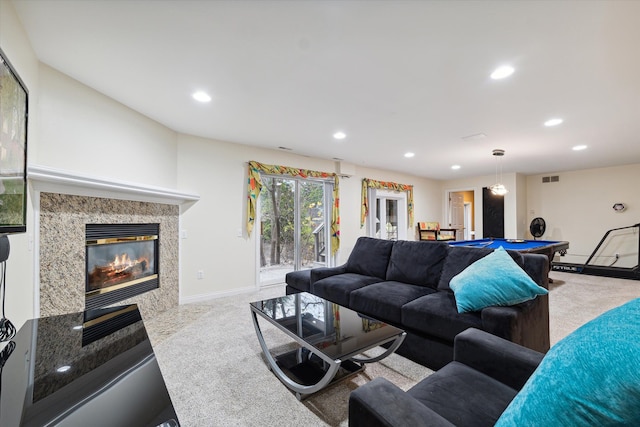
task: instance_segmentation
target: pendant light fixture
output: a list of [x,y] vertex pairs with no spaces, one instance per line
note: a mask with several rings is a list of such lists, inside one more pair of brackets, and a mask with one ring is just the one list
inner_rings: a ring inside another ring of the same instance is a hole
[[[492,194],[500,196],[503,196],[509,192],[502,183],[502,166],[501,159],[504,155],[505,151],[501,149],[494,149],[492,153],[496,160],[496,183],[489,187]],[[498,169],[500,169],[500,174],[498,179]]]

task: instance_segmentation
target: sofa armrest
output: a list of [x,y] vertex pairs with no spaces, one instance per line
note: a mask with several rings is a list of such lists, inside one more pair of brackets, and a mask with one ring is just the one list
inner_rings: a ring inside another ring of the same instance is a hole
[[550,345],[548,294],[526,302],[512,306],[491,306],[481,310],[482,328],[485,331],[513,342],[540,352],[549,351]]
[[530,349],[483,331],[473,328],[469,328],[456,336],[454,342],[454,360],[464,364],[493,378],[517,390],[521,389],[543,359],[544,354]]
[[327,277],[333,276],[335,275],[347,273],[346,264],[340,266],[334,267],[325,267],[313,268],[311,271],[310,281],[311,285],[318,281]]
[[548,285],[549,281],[548,276],[550,266],[550,262],[547,256],[542,254],[523,254],[523,263],[524,261],[523,269],[538,285],[548,289]]
[[379,377],[353,391],[349,398],[349,427],[408,426],[450,426],[454,425],[426,406],[384,378]]

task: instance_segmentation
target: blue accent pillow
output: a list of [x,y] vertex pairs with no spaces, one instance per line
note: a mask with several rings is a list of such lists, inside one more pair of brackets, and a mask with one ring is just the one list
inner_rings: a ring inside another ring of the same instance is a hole
[[498,249],[471,264],[460,273],[452,278],[449,285],[454,292],[458,313],[477,311],[490,306],[510,306],[533,299],[539,295],[544,295],[548,293],[546,289],[536,284],[531,278],[511,257],[503,248],[499,247]]
[[496,423],[498,427],[524,426],[640,426],[640,297],[608,312],[584,325],[552,347],[536,370]]

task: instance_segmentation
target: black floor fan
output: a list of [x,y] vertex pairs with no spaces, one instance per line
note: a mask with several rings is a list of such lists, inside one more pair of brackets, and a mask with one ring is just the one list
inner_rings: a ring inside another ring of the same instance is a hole
[[546,223],[544,219],[540,217],[535,217],[531,222],[529,229],[531,234],[534,238],[534,240],[540,237],[545,233],[546,229]]

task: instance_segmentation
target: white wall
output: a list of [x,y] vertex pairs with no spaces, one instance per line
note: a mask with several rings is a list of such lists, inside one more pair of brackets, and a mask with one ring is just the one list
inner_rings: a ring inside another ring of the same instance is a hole
[[[176,188],[177,182],[176,160],[177,154],[177,134],[163,126],[43,64],[38,61],[11,2],[7,0],[0,0],[0,45],[29,90],[28,163],[84,174],[91,176],[159,187]],[[6,316],[18,327],[34,316],[36,263],[34,250],[37,236],[34,213],[38,203],[30,187],[30,203],[28,207],[28,233],[10,236],[11,253],[7,266]]]
[[516,238],[521,239],[526,238],[530,238],[529,229],[530,220],[528,220],[527,199],[527,179],[525,175],[517,174],[515,175],[516,195],[516,199],[515,206],[516,210],[515,214],[516,228]]
[[[8,0],[0,0],[0,46],[7,57],[29,90],[30,115],[28,121],[28,156],[32,153],[38,137],[38,114],[34,112],[38,103],[38,61],[26,35],[18,19],[12,3]],[[18,328],[28,319],[33,317],[34,286],[33,249],[31,245],[34,227],[30,226],[25,234],[13,235],[9,237],[11,249],[10,257],[7,263],[6,290],[6,315]],[[28,206],[27,213],[28,224],[33,224],[33,211],[32,206]]]
[[[449,204],[445,202],[445,197],[449,192],[470,190],[474,190],[475,216],[474,220],[475,224],[475,238],[482,238],[483,224],[483,217],[482,188],[495,184],[495,175],[488,175],[477,177],[453,180],[442,181],[440,186],[442,191],[442,208],[439,214],[440,222],[443,224],[448,223],[446,219],[448,215],[447,209]],[[524,187],[521,183],[523,178],[513,173],[503,174],[503,183],[509,192],[504,197],[504,230],[506,238],[523,238],[524,230],[520,227],[522,213],[519,213],[524,206],[517,201],[523,196]]]
[[[633,165],[544,174],[544,176],[559,175],[559,183],[542,183],[543,175],[527,176],[527,202],[529,221],[535,217],[542,217],[546,220],[547,230],[542,239],[570,241],[568,255],[561,261],[568,262],[585,262],[607,230],[640,223],[640,192],[638,188],[640,181],[640,164]],[[610,248],[610,252],[618,251],[630,254],[616,264],[631,266],[637,264],[638,236],[631,235],[627,240],[635,243],[635,249],[626,242],[616,242],[622,247]],[[623,213],[613,212],[612,205],[617,202],[624,202],[628,207]]]
[[[181,241],[181,301],[187,302],[254,289],[257,283],[256,272],[256,231],[248,237],[246,231],[247,161],[254,160],[267,164],[274,164],[328,172],[335,172],[334,161],[307,157],[281,151],[258,148],[184,135],[180,135],[178,153],[178,185],[181,190],[199,194],[202,199],[190,207],[184,207],[181,222],[182,229],[187,231],[187,238]],[[356,176],[340,179],[341,248],[336,260],[339,265],[346,260],[357,238],[365,234],[366,230],[360,228],[360,211],[361,181],[363,177],[414,185],[414,201],[416,222],[419,218],[430,217],[440,211],[440,188],[437,182],[402,174],[356,167]],[[204,270],[204,280],[195,279],[197,270]],[[409,233],[409,238],[414,239],[413,224]]]
[[40,137],[32,149],[29,163],[105,178],[175,189],[177,182],[175,160],[177,156],[177,133],[106,96],[42,63],[39,70],[40,80],[40,92],[38,109]]

